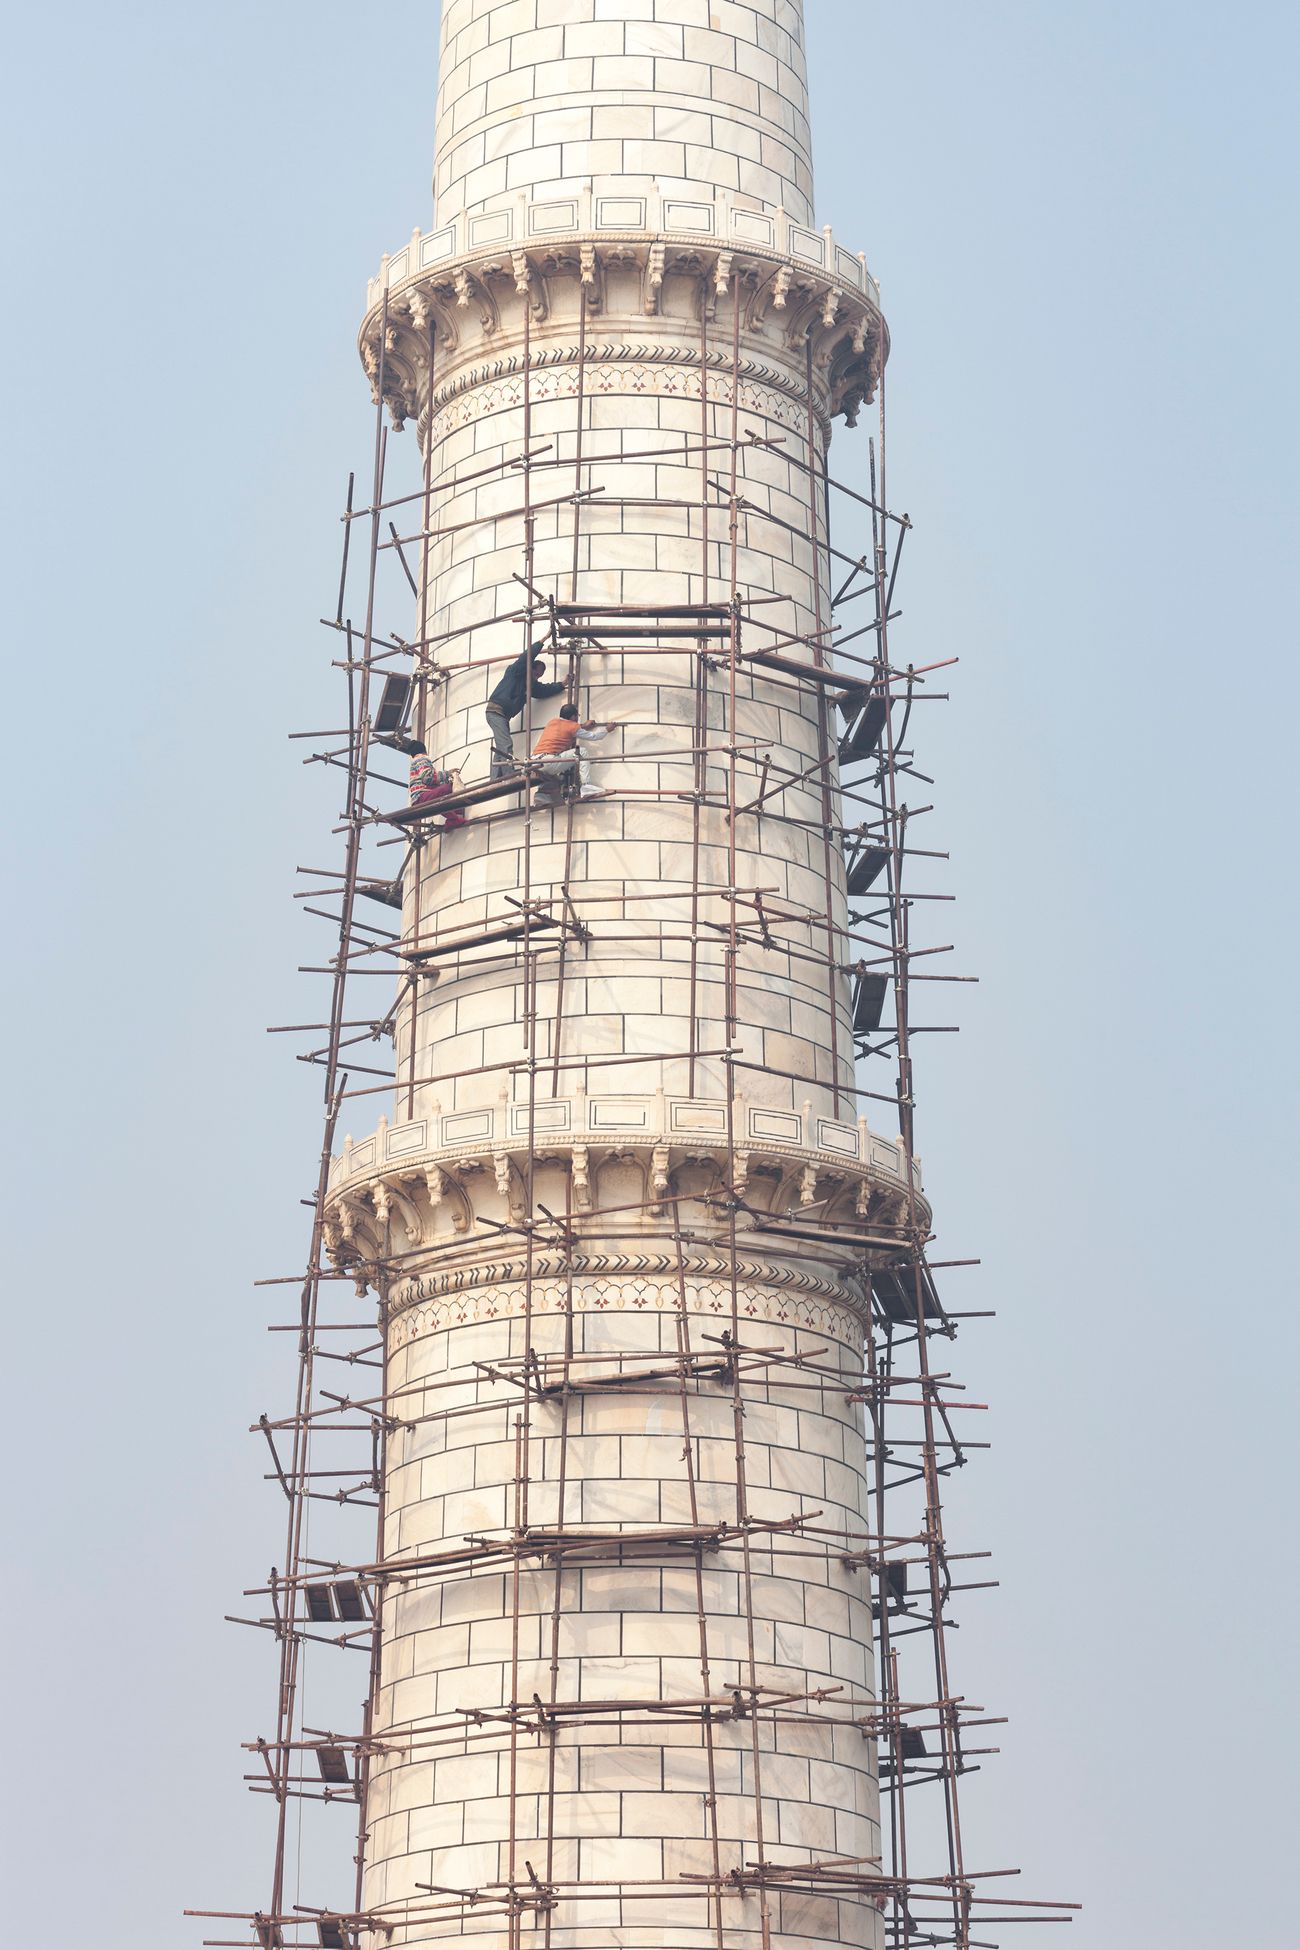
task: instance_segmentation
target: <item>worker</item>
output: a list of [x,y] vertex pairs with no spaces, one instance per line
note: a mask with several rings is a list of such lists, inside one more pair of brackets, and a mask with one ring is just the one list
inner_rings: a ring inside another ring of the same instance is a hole
[[583,747],[600,741],[615,728],[617,721],[601,723],[593,719],[579,722],[577,705],[568,703],[561,707],[559,715],[545,723],[533,752],[540,785],[545,789],[562,788],[576,773],[580,787],[579,798],[586,800],[604,796],[603,790],[591,784],[590,764]]
[[485,713],[493,742],[491,777],[496,780],[510,776],[516,770],[511,729],[512,722],[522,716],[528,698],[543,699],[561,695],[565,689],[564,683],[543,683],[544,662],[541,655],[544,639],[537,639],[513,661],[487,701]]
[[[412,741],[412,753],[409,772],[410,784],[410,802],[413,807],[432,807],[440,799],[449,797],[458,789],[459,781],[455,773],[439,768],[428,755],[425,747],[417,741]],[[449,832],[465,824],[465,814],[458,808],[452,808],[445,816],[442,829]]]

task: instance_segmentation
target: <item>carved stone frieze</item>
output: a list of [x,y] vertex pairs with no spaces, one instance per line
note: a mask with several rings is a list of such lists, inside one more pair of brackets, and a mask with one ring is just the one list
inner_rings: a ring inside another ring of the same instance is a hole
[[[522,1316],[527,1308],[535,1319],[574,1310],[597,1314],[682,1313],[701,1314],[725,1322],[731,1314],[731,1274],[724,1260],[688,1257],[680,1273],[673,1255],[603,1255],[580,1258],[568,1269],[553,1254],[538,1253],[526,1293],[522,1261],[498,1260],[484,1267],[486,1278],[457,1285],[444,1274],[421,1274],[390,1289],[386,1309],[390,1351],[430,1334]],[[737,1260],[738,1312],[743,1321],[764,1321],[828,1335],[856,1350],[862,1345],[867,1296],[850,1282],[840,1285],[787,1271],[783,1276],[758,1261]]]

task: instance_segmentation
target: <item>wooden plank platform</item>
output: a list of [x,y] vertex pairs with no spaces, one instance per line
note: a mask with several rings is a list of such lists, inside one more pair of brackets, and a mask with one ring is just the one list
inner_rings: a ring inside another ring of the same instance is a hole
[[866,1035],[874,1032],[880,1025],[888,986],[888,976],[882,971],[866,970],[857,975],[853,994],[852,1023],[854,1035]]
[[[915,1276],[911,1265],[873,1269],[871,1280],[873,1294],[886,1318],[897,1324],[905,1326],[916,1319]],[[921,1277],[923,1315],[927,1320],[944,1318],[929,1270],[923,1267]]]
[[858,683],[841,672],[836,672],[785,656],[773,651],[759,650],[742,653],[741,661],[746,665],[758,665],[836,691],[836,702],[856,704],[868,687],[868,683]]
[[872,886],[884,868],[889,856],[886,848],[871,843],[862,847],[849,863],[847,873],[847,893],[851,896],[863,895]]
[[625,624],[613,619],[606,621],[597,619],[587,626],[560,624],[555,631],[560,643],[587,642],[593,639],[616,642],[648,640],[730,641],[731,626],[705,623],[698,626],[678,623],[663,625],[639,623]]
[[864,708],[841,740],[839,750],[840,760],[862,760],[871,756],[878,746],[885,722],[888,706],[886,698],[877,695],[868,698]]
[[505,779],[482,781],[459,792],[422,805],[411,805],[380,816],[384,822],[404,827],[414,826],[427,819],[441,819],[450,811],[468,810],[509,794],[519,794],[532,783],[523,772]]
[[458,953],[477,948],[515,942],[539,932],[559,925],[557,917],[548,915],[535,915],[525,921],[522,917],[516,922],[503,923],[495,927],[434,942],[427,947],[406,952],[402,958],[410,962],[421,963],[445,955]]

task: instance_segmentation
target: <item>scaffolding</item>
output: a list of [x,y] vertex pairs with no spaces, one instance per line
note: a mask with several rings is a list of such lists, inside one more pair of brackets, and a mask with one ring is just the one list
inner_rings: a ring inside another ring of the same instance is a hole
[[[738,566],[745,523],[781,519],[744,502],[739,457],[756,438],[739,424],[740,291],[731,330],[731,431],[720,437],[703,410],[699,437],[602,460],[665,455],[699,471],[699,497],[684,504],[724,546],[730,575],[696,604],[582,603],[577,544],[586,506],[581,370],[570,454],[533,438],[524,347],[524,442],[505,468],[517,491],[479,519],[522,529],[514,617],[522,648],[544,636],[566,671],[569,696],[623,646],[689,668],[696,698],[687,783],[629,790],[692,808],[691,893],[684,918],[653,919],[654,943],[676,942],[690,964],[689,1082],[707,1062],[720,1079],[726,1167],[708,1192],[676,1190],[665,1172],[644,1205],[551,1211],[533,1181],[547,1138],[538,1114],[568,1072],[664,1060],[665,1053],[575,1054],[566,1046],[565,983],[594,945],[637,944],[661,888],[590,897],[571,872],[576,808],[570,795],[555,814],[565,862],[558,898],[535,897],[530,872],[536,767],[410,807],[388,756],[423,738],[436,688],[472,658],[471,630],[429,631],[430,550],[443,535],[428,441],[421,489],[390,495],[381,329],[371,491],[362,507],[349,480],[336,611],[326,620],[347,704],[338,730],[311,734],[311,762],[342,770],[341,863],[304,870],[306,908],[337,932],[323,1019],[276,1030],[310,1038],[299,1059],[321,1070],[323,1125],[305,1273],[263,1284],[297,1290],[294,1316],[271,1325],[297,1338],[293,1405],[254,1425],[286,1509],[282,1559],[239,1622],[271,1634],[280,1664],[273,1726],[247,1744],[249,1786],[276,1807],[267,1901],[257,1910],[188,1912],[239,1927],[207,1944],[359,1947],[500,1929],[513,1950],[625,1904],[691,1904],[717,1950],[753,1930],[766,1947],[794,1903],[846,1902],[877,1911],[888,1949],[984,1947],[1001,1925],[1068,1920],[1072,1905],[1020,1900],[966,1860],[959,1787],[989,1753],[995,1717],[960,1691],[949,1662],[954,1600],[985,1588],[981,1552],[954,1550],[945,1532],[943,1485],[984,1443],[965,1434],[961,1418],[979,1412],[949,1368],[946,1348],[969,1318],[942,1299],[937,1275],[977,1262],[930,1258],[931,1218],[915,1172],[914,1042],[951,1025],[914,1018],[918,985],[954,983],[920,921],[941,895],[912,882],[917,864],[947,856],[914,843],[913,782],[929,788],[910,739],[941,663],[918,670],[895,656],[896,586],[910,520],[888,504],[883,373],[866,494],[833,478],[817,452],[810,353],[805,451],[781,456],[805,481],[812,546],[834,595],[809,632],[791,633],[775,599],[746,590]],[[420,1065],[414,1022],[390,1061],[379,1060],[404,1008],[416,1017],[431,974],[485,966],[523,974],[518,1053],[489,1066],[525,1105],[521,1196],[509,1219],[447,1245],[369,1252],[331,1202],[331,1168],[345,1105],[391,1096],[410,1117],[420,1093],[458,1073]],[[748,1196],[736,1108],[752,1063],[740,1050],[738,983],[745,962],[797,968],[827,990],[832,1040],[849,983],[852,1050],[831,1049],[835,1114],[888,1105],[905,1163],[900,1198],[833,1218],[812,1191],[794,1216],[769,1213]],[[706,1776],[707,1872],[616,1883],[564,1875],[555,1846],[556,1761],[566,1731],[599,1722],[696,1728]],[[363,1905],[369,1776],[396,1744],[407,1754],[506,1755],[511,1823],[507,1874],[485,1887],[427,1887],[395,1904]],[[685,1571],[695,1582],[700,1684],[692,1697],[570,1699],[560,1691],[560,1623],[575,1571],[590,1565]],[[508,1581],[512,1685],[506,1705],[428,1715],[397,1733],[377,1731],[384,1598],[482,1570]],[[410,1268],[506,1243],[524,1261],[524,1348],[480,1369],[474,1400],[456,1382],[394,1384],[389,1376],[387,1294]],[[395,1430],[468,1418],[515,1447],[511,1524],[436,1548],[385,1552],[386,1448]],[[825,1854],[791,1862],[764,1837],[765,1728],[854,1730],[875,1752],[882,1805],[879,1860]],[[677,1404],[687,1522],[592,1525],[565,1519],[571,1420],[582,1400],[621,1391]],[[776,1521],[753,1514],[746,1474],[745,1410],[774,1399],[847,1402],[861,1415],[870,1475],[870,1527],[846,1531],[813,1511]],[[759,1570],[820,1556],[860,1578],[874,1633],[874,1685],[782,1690],[760,1677],[752,1590]],[[583,1352],[572,1337],[573,1282],[585,1251],[642,1230],[650,1210],[681,1288],[671,1352]],[[854,1269],[870,1297],[862,1373],[849,1376],[831,1354],[757,1338],[743,1305],[745,1251],[794,1265],[813,1248]],[[475,926],[421,913],[419,862],[450,812],[522,825],[523,884]],[[819,913],[741,887],[736,868],[737,825],[748,819],[817,832],[826,902]],[[816,705],[818,762],[800,771],[737,728],[737,694],[756,672]],[[302,1900],[303,1823],[310,1803],[352,1809],[355,1834],[350,1894],[316,1905]],[[701,1514],[693,1423],[707,1399],[729,1417],[735,1469],[735,1517],[722,1523]],[[718,1828],[718,1742],[740,1731],[750,1778],[754,1846],[739,1859]],[[734,1684],[719,1680],[711,1653],[705,1580],[721,1567],[733,1574],[749,1648]],[[521,1584],[526,1576],[550,1578],[547,1693],[520,1685]],[[730,1313],[705,1335],[686,1305],[685,1250],[705,1237],[730,1287]],[[539,508],[571,511],[574,565],[568,578],[538,574],[532,543]],[[561,1349],[534,1344],[533,1288],[543,1275],[568,1283],[568,1329]],[[514,1840],[521,1754],[543,1752],[541,1842]],[[556,1520],[538,1521],[531,1453],[543,1409],[557,1460]],[[727,892],[701,883],[701,818],[710,810],[726,819],[730,872]],[[332,1725],[312,1703],[326,1651],[366,1700],[358,1723],[340,1731],[333,1678],[318,1682]],[[721,965],[725,1033],[707,1049],[697,1031],[696,988]],[[415,600],[418,622],[410,637],[380,626],[380,603]],[[543,971],[557,998],[549,1038],[539,1036],[537,998]],[[812,780],[821,818],[798,820],[787,799]],[[832,512],[863,536],[857,551],[832,542]],[[848,925],[835,918],[837,854],[848,880]],[[366,981],[395,981],[396,997],[377,1014]],[[366,899],[401,913],[393,927],[367,919]]]

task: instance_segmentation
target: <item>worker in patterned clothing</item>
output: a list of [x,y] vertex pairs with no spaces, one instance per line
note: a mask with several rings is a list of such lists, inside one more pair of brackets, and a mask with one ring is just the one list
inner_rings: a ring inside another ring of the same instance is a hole
[[528,699],[544,699],[560,695],[566,690],[564,683],[543,683],[544,662],[541,654],[544,640],[539,638],[513,661],[487,701],[485,713],[493,741],[491,776],[495,780],[509,777],[516,769],[511,728],[512,722],[522,716]]
[[[439,799],[453,796],[459,789],[459,776],[454,772],[441,768],[428,755],[425,746],[420,741],[413,741],[409,772],[411,807],[434,807]],[[450,831],[466,824],[464,812],[454,807],[445,814],[442,831]]]
[[577,705],[565,704],[558,715],[544,726],[534,748],[540,798],[557,798],[576,773],[580,798],[587,800],[605,796],[603,790],[592,784],[590,766],[584,747],[598,742],[616,727],[617,721],[599,722],[593,719],[579,721]]

